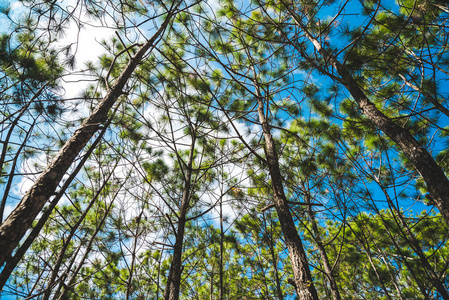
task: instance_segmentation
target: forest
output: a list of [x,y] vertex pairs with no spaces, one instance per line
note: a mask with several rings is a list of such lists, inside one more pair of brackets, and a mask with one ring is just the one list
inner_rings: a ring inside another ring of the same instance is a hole
[[333,299],[449,299],[449,1],[434,0],[0,0],[0,299],[139,299],[166,300]]

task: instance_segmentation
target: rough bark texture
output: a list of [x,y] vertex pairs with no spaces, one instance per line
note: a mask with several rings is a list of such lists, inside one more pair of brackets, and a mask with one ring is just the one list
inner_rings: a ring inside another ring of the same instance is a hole
[[1,291],[15,268],[26,252],[44,225],[46,221],[50,215],[57,202],[57,199],[51,202],[28,237],[15,254],[15,255],[8,259],[0,275],[0,291]]
[[33,242],[39,234],[41,230],[47,221],[51,213],[56,205],[59,201],[70,184],[82,168],[87,160],[102,138],[106,130],[107,125],[113,120],[109,119],[108,123],[98,136],[94,142],[85,154],[74,170],[66,181],[62,186],[58,192],[58,194],[51,202],[42,214],[39,220],[25,240],[15,253],[14,256],[7,260],[5,265],[3,269],[0,274],[0,292],[6,283],[12,272],[24,255]]
[[1,226],[0,227],[0,267],[10,257],[12,252],[17,246],[27,230],[30,228],[32,223],[45,204],[55,192],[62,178],[75,159],[91,138],[99,128],[107,119],[108,113],[120,95],[127,81],[145,54],[154,44],[166,28],[173,14],[169,12],[167,17],[158,30],[139,50],[136,54],[130,61],[115,83],[94,111],[82,124],[65,144],[56,156],[39,177],[31,188]]
[[259,96],[258,103],[258,109],[259,119],[261,123],[265,140],[265,153],[272,184],[274,200],[273,201],[278,215],[285,241],[289,254],[294,276],[294,282],[298,298],[301,300],[319,299],[315,288],[313,282],[309,267],[308,261],[299,235],[290,212],[288,202],[285,195],[281,176],[280,172],[278,156],[275,147],[269,126],[265,118],[262,99]]
[[369,99],[354,78],[344,66],[331,54],[323,48],[319,41],[312,36],[303,24],[301,20],[285,1],[281,0],[295,21],[309,41],[313,44],[316,50],[329,62],[330,62],[341,78],[343,84],[357,103],[363,114],[367,116],[374,125],[398,145],[403,153],[408,157],[413,165],[423,178],[427,185],[430,196],[445,220],[449,225],[449,181],[443,171],[430,154],[412,135],[409,131],[398,125],[378,109]]
[[181,281],[181,277],[183,241],[185,229],[186,220],[185,216],[179,218],[177,231],[176,236],[176,241],[174,247],[172,262],[170,267],[169,274],[168,282],[164,296],[165,300],[179,300],[179,294]]
[[313,282],[309,268],[307,258],[301,241],[289,210],[288,204],[284,192],[278,163],[276,158],[276,154],[273,143],[267,142],[267,135],[265,135],[267,158],[268,164],[271,165],[269,169],[271,177],[274,196],[274,202],[281,226],[286,245],[288,249],[294,275],[294,280],[296,285],[298,298],[302,300],[319,299],[316,291]]
[[399,146],[402,151],[410,160],[413,165],[425,181],[427,185],[429,193],[431,197],[447,223],[449,224],[449,180],[433,158],[425,148],[411,135],[409,131],[399,126],[379,110],[367,97],[349,73],[345,69],[342,65],[337,62],[336,68],[342,78],[345,86],[358,104],[361,110],[377,127]]

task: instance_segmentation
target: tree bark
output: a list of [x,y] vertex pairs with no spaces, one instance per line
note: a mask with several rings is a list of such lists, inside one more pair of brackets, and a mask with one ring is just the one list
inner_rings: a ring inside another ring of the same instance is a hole
[[116,102],[119,96],[123,94],[123,89],[126,83],[148,50],[154,46],[158,39],[163,34],[174,14],[173,11],[168,12],[166,18],[157,31],[139,50],[129,62],[115,83],[110,89],[107,94],[92,113],[75,132],[58,153],[54,159],[47,167],[5,221],[0,227],[0,267],[4,264],[32,224],[32,223],[45,204],[55,192],[61,180],[75,159],[94,134],[107,119],[110,110]]
[[449,224],[449,181],[444,172],[429,153],[412,135],[409,131],[398,125],[383,113],[371,102],[357,82],[347,69],[315,39],[303,24],[301,20],[291,8],[285,0],[280,0],[289,12],[297,25],[303,32],[307,38],[314,46],[317,51],[329,62],[330,62],[341,78],[342,83],[350,93],[358,105],[364,115],[368,117],[374,125],[396,143],[404,154],[408,157],[415,168],[420,174],[426,183],[431,198],[436,205],[446,222]]
[[[332,297],[335,300],[340,300],[341,298],[336,279],[333,273],[333,268],[332,268],[324,245],[322,241],[318,226],[318,223],[315,218],[315,213],[312,209],[312,205],[307,205],[307,211],[309,215],[310,220],[315,241],[320,254],[321,260],[323,264],[326,278],[329,283],[331,291]],[[306,203],[309,204],[311,203],[311,197],[308,191],[306,191]],[[303,189],[305,190],[305,186],[306,185],[302,184]]]
[[409,131],[401,127],[395,123],[378,109],[368,98],[349,73],[339,62],[337,70],[344,80],[345,86],[358,104],[361,110],[375,125],[398,145],[402,151],[410,160],[413,165],[423,178],[427,185],[430,196],[445,220],[449,225],[449,181],[443,171],[430,154],[410,133]]
[[186,221],[186,217],[190,203],[191,193],[191,187],[192,171],[194,150],[196,141],[194,135],[192,138],[192,143],[190,149],[189,158],[186,167],[187,169],[185,173],[185,182],[183,194],[179,216],[173,255],[172,261],[169,272],[169,276],[167,286],[164,295],[164,300],[178,300],[179,298],[182,270],[182,263],[183,243]]
[[[14,256],[7,260],[5,265],[0,275],[0,291],[2,290],[6,282],[14,269],[25,254],[28,249],[39,234],[41,230],[47,221],[51,213],[58,202],[63,195],[65,191],[84,165],[87,160],[102,138],[106,130],[106,125],[105,127],[85,154],[74,170],[58,192],[58,195],[53,199],[45,210],[42,214],[39,220],[28,236],[24,242],[15,253]],[[110,118],[107,124],[109,124],[112,120]]]
[[275,252],[275,248],[273,238],[272,226],[270,226],[271,232],[271,233],[268,238],[270,240],[268,240],[270,251],[271,256],[274,270],[274,273],[276,285],[276,291],[278,299],[279,300],[284,300],[283,293],[282,294],[281,282],[280,280],[278,266],[277,267],[278,260],[278,256],[276,256]]
[[221,196],[219,210],[220,208],[220,250],[219,271],[219,300],[223,300],[224,295],[223,290],[223,274],[224,276],[223,267],[223,263],[224,257],[223,259],[224,253],[224,240],[223,219],[223,213],[222,204],[223,196],[222,198]]
[[[111,202],[107,208],[98,225],[85,248],[85,251],[81,259],[77,262],[78,264],[71,276],[67,280],[66,284],[62,280],[59,289],[64,288],[58,297],[59,292],[56,293],[54,299],[63,300],[68,299],[67,294],[72,289],[75,284],[75,281],[84,264],[87,259],[89,254],[92,249],[92,246],[98,234],[102,228],[105,223],[108,216],[118,195],[120,189],[118,189],[113,198]],[[72,261],[71,266],[76,261]]]
[[285,241],[289,254],[294,276],[294,280],[297,296],[301,300],[319,299],[316,290],[314,286],[307,259],[300,236],[299,235],[290,212],[288,202],[285,195],[279,164],[279,160],[269,126],[264,113],[264,104],[257,82],[254,82],[257,95],[259,120],[262,126],[265,142],[265,153],[272,184],[273,194],[273,201],[278,215]]

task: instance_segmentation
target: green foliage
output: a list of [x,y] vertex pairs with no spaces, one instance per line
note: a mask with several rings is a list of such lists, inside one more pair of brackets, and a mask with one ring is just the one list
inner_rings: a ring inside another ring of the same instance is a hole
[[[28,187],[82,123],[123,75],[128,78],[108,114],[111,122],[105,133],[95,132],[92,143],[99,137],[93,153],[85,154],[91,143],[75,158],[66,178],[83,158],[88,158],[81,173],[77,175],[56,207],[8,281],[1,296],[40,297],[49,286],[50,299],[162,299],[169,282],[169,271],[174,264],[175,248],[181,252],[180,299],[218,299],[221,287],[224,299],[295,299],[295,291],[289,280],[294,277],[277,208],[273,179],[280,179],[285,198],[281,204],[296,226],[313,278],[320,299],[332,299],[330,279],[334,278],[342,299],[426,299],[441,297],[437,282],[447,289],[447,226],[436,210],[431,191],[413,161],[384,130],[388,125],[369,117],[360,103],[372,102],[377,110],[417,140],[447,175],[449,165],[447,64],[447,9],[441,1],[284,1],[220,1],[218,8],[212,3],[181,2],[173,20],[143,56],[133,74],[122,74],[141,46],[158,29],[174,1],[129,0],[106,2],[88,1],[65,7],[53,1],[21,1],[22,17],[15,12],[14,5],[0,7],[1,18],[10,26],[0,34],[1,153],[2,220]],[[105,52],[84,62],[78,55],[84,27],[113,27],[116,35],[100,39]],[[68,27],[81,29],[79,39],[72,45],[61,38]],[[266,159],[270,134],[273,140],[276,162]],[[66,82],[76,81],[75,95]],[[354,89],[363,91],[362,101]]]
[[151,163],[149,162],[145,162],[143,163],[143,167],[146,172],[148,175],[148,180],[151,182],[153,180],[159,181],[163,179],[163,177],[167,174],[169,170],[167,165],[165,164],[164,160],[159,158],[155,162]]
[[[382,286],[391,292],[390,296],[397,295],[419,299],[423,297],[417,287],[418,285],[415,280],[420,280],[427,289],[433,289],[428,277],[422,276],[422,263],[415,252],[411,248],[410,241],[405,238],[393,215],[386,211],[381,211],[377,216],[362,213],[346,224],[338,222],[327,222],[325,229],[325,238],[333,241],[326,247],[328,255],[332,260],[339,256],[336,272],[339,274],[339,283],[343,298],[365,295],[369,295],[370,299],[379,299],[386,296]],[[447,236],[439,236],[434,239],[435,235],[441,234],[445,235],[446,226],[442,222],[441,217],[421,214],[409,219],[410,225],[424,249],[428,249],[428,255],[433,255],[440,251],[445,252],[447,245]],[[439,262],[435,261],[429,262],[441,273]],[[401,265],[402,269],[397,269],[395,265]],[[425,227],[429,232],[422,231]],[[395,239],[393,245],[391,239]]]

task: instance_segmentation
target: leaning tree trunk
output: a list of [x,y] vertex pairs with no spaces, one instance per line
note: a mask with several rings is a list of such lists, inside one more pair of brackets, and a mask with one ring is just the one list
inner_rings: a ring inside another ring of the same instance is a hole
[[269,236],[268,242],[270,250],[270,253],[274,270],[274,278],[276,285],[276,292],[278,299],[279,300],[284,300],[284,297],[282,292],[280,276],[279,277],[278,261],[279,257],[276,255],[275,251],[275,247],[273,239],[273,231],[271,226],[271,233]]
[[75,132],[58,153],[54,159],[41,174],[33,185],[5,221],[0,227],[0,267],[10,257],[12,252],[17,246],[27,230],[31,227],[32,223],[50,198],[55,192],[61,180],[68,169],[87,143],[98,130],[102,124],[106,122],[108,117],[108,113],[116,102],[119,96],[123,94],[123,88],[130,77],[149,49],[153,47],[167,27],[174,14],[174,10],[167,12],[167,17],[156,32],[139,50],[131,59],[115,83],[108,92],[92,113]]
[[37,237],[47,221],[52,211],[64,194],[66,190],[70,184],[82,168],[90,156],[93,151],[101,140],[105,132],[108,125],[113,120],[110,118],[101,132],[97,137],[66,181],[59,190],[57,195],[53,199],[44,211],[40,217],[38,221],[29,234],[26,239],[17,250],[12,257],[7,260],[5,265],[0,274],[0,291],[2,290],[8,279],[13,271],[16,267],[19,262],[23,257],[28,249]]
[[349,71],[330,53],[321,44],[307,29],[303,24],[301,20],[291,8],[285,0],[280,0],[289,12],[297,25],[319,53],[329,62],[330,62],[339,75],[342,83],[350,93],[358,105],[364,115],[368,117],[373,124],[398,145],[401,150],[410,160],[410,161],[423,178],[427,185],[430,197],[441,213],[446,222],[449,224],[449,181],[444,172],[427,150],[417,141],[409,131],[397,124],[378,109],[370,100]]

